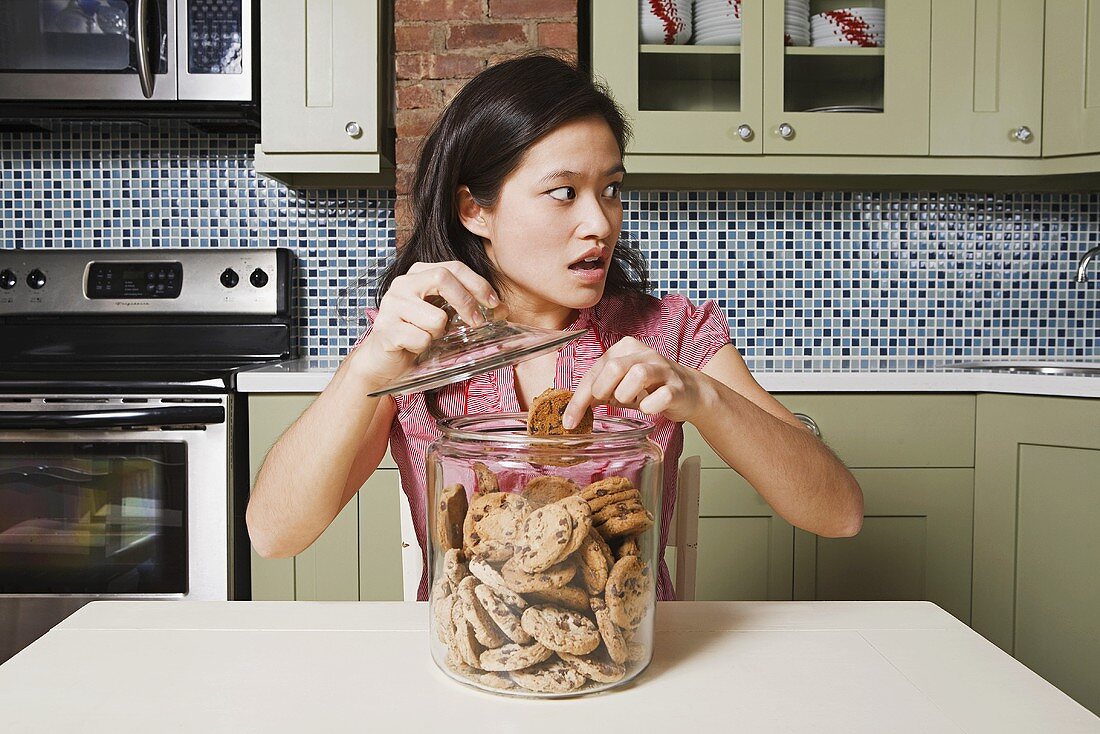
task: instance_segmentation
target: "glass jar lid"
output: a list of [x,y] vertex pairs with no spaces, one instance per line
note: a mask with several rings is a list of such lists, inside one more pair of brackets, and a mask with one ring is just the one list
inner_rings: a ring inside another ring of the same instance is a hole
[[553,350],[583,334],[587,329],[560,331],[508,322],[500,315],[506,313],[503,309],[494,310],[478,306],[487,323],[477,327],[467,326],[450,304],[437,300],[431,301],[448,313],[448,325],[445,334],[431,343],[428,349],[420,355],[414,367],[380,390],[369,393],[371,397],[400,393],[418,392],[440,387],[504,366],[526,360]]

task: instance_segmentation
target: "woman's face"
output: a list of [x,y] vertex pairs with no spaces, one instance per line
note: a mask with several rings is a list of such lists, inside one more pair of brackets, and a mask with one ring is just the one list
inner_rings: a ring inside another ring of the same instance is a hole
[[504,289],[510,306],[537,312],[587,308],[596,304],[603,295],[608,266],[621,229],[623,215],[620,192],[624,169],[616,140],[606,121],[599,117],[574,120],[554,130],[533,145],[504,183],[496,206],[481,210],[487,253],[505,278]]

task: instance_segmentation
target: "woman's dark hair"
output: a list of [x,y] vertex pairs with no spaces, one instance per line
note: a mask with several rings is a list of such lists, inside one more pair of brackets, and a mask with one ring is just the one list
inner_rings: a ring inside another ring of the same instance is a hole
[[[459,220],[457,190],[465,184],[478,204],[489,208],[497,202],[504,179],[518,166],[527,150],[538,140],[567,122],[596,115],[607,121],[622,155],[630,134],[628,123],[609,94],[593,81],[570,60],[540,51],[493,65],[469,81],[448,105],[425,141],[418,160],[411,194],[412,236],[380,276],[375,298],[379,302],[396,278],[406,273],[415,262],[461,261],[498,288],[501,278],[487,255],[480,237],[467,230]],[[647,262],[640,250],[621,235],[609,265],[605,289],[609,293],[648,292],[649,286]]]

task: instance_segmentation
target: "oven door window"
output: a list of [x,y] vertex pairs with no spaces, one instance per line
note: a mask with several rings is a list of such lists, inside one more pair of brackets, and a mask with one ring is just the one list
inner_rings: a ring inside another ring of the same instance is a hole
[[167,2],[150,0],[146,18],[138,18],[136,0],[1,0],[0,5],[0,72],[136,73],[138,63],[137,40],[137,25],[143,22],[153,40],[153,73],[162,74],[167,70]]
[[187,546],[186,535],[187,478],[186,443],[180,442],[23,442],[0,442],[0,594],[161,594],[186,593]]

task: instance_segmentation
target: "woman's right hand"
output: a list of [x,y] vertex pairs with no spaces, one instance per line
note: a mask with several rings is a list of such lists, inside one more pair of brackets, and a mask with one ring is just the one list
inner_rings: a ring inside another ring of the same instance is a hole
[[394,279],[380,304],[378,314],[367,337],[349,356],[355,371],[367,381],[372,389],[379,389],[409,370],[419,355],[426,350],[431,342],[445,333],[449,316],[443,309],[425,300],[431,296],[439,296],[454,308],[460,318],[469,325],[478,326],[486,322],[478,308],[479,304],[491,308],[500,307],[500,301],[489,282],[460,261],[436,263],[415,263],[407,273]]

